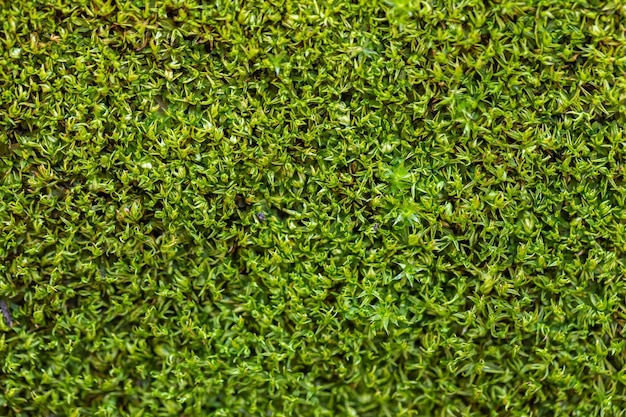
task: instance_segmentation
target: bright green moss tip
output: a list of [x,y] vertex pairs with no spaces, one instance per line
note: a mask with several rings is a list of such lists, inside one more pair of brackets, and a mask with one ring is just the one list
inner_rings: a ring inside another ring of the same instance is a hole
[[620,1],[222,0],[0,0],[0,301],[0,416],[179,416],[420,416],[605,417],[625,415],[626,401],[626,2]]

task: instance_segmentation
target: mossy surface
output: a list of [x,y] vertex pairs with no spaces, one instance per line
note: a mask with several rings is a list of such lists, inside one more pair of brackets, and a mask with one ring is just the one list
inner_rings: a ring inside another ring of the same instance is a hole
[[0,332],[0,416],[619,416],[626,410],[626,201],[626,5],[625,1],[212,0],[118,1],[84,0],[0,0],[0,299],[4,300]]

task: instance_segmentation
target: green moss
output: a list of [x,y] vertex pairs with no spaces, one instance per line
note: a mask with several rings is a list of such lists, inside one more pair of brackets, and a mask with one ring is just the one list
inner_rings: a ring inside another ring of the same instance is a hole
[[317,0],[207,1],[0,0],[0,298],[6,302],[0,326],[0,416],[614,416],[626,409],[626,355],[624,338],[626,283],[626,138],[626,4],[622,1],[345,1]]

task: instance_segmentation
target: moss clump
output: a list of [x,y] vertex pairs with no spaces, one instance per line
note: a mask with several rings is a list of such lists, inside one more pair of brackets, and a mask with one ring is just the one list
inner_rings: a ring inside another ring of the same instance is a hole
[[0,297],[5,303],[0,331],[1,416],[612,416],[626,409],[625,299],[626,295],[626,138],[626,7],[622,1],[544,1],[292,0],[232,1],[0,0]]

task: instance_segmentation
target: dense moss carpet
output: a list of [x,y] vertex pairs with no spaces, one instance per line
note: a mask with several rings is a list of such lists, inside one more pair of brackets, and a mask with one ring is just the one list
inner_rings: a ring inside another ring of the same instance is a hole
[[164,0],[0,0],[0,416],[621,416],[626,411],[626,185],[626,1],[511,0],[495,1],[461,0]]

